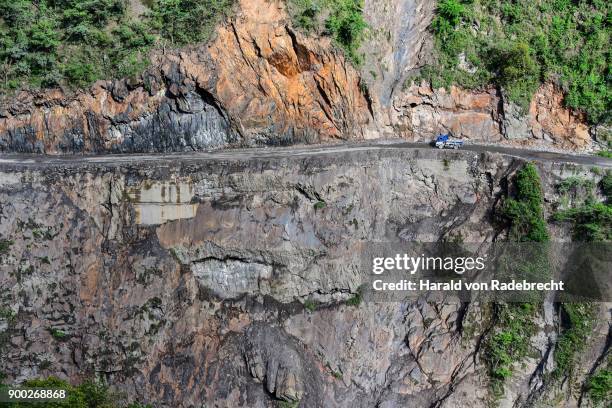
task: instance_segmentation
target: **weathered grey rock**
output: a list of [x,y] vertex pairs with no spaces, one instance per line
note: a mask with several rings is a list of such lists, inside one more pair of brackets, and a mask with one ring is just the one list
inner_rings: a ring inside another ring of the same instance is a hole
[[209,259],[192,263],[191,270],[194,276],[203,287],[209,289],[216,295],[223,299],[235,297],[246,294],[258,292],[264,294],[270,293],[266,287],[268,282],[272,277],[272,267],[268,265],[253,263],[249,263],[236,260],[225,260]]
[[[485,243],[504,237],[491,215],[499,198],[507,189],[507,179],[523,161],[495,154],[418,149],[382,150],[340,152],[334,155],[279,157],[248,160],[180,160],[159,158],[154,168],[146,164],[60,164],[49,167],[4,165],[0,170],[0,239],[12,242],[0,255],[0,340],[0,368],[9,383],[53,375],[75,382],[98,376],[131,399],[162,407],[218,406],[223,407],[271,407],[279,400],[299,402],[300,407],[489,406],[488,373],[479,346],[491,327],[491,310],[486,304],[445,304],[428,297],[412,301],[365,302],[351,306],[345,302],[357,294],[364,275],[358,253],[372,241],[441,241],[462,237],[464,242]],[[544,380],[554,367],[549,354],[560,321],[551,307],[544,309],[524,367],[517,364],[514,375],[507,383],[505,402],[520,406],[554,397],[557,389],[548,389]],[[573,379],[580,384],[605,351],[609,316],[602,306],[599,322]],[[577,175],[596,177],[589,169],[549,163],[541,166],[547,206],[557,199],[554,187],[561,178]],[[567,231],[558,230],[555,236],[567,240]]]
[[358,72],[351,65],[333,46],[330,39],[311,38],[293,29],[283,0],[242,0],[236,2],[235,14],[218,26],[210,42],[182,49],[153,52],[150,67],[136,79],[99,81],[89,89],[73,92],[51,89],[36,93],[24,91],[10,97],[0,96],[0,151],[54,154],[71,153],[166,152],[189,151],[241,145],[313,143],[333,139],[363,139],[373,118],[371,98],[364,92]]
[[526,113],[521,108],[512,102],[508,101],[507,97],[502,97],[503,105],[503,116],[502,125],[503,133],[506,138],[511,140],[522,139],[528,139],[533,137],[528,119],[527,120]]
[[434,15],[435,2],[424,0],[366,0],[364,7],[364,15],[371,28],[362,48],[365,55],[365,61],[362,71],[376,98],[383,106],[388,106],[394,93],[401,90],[408,75],[424,65],[431,56],[432,43],[428,28]]

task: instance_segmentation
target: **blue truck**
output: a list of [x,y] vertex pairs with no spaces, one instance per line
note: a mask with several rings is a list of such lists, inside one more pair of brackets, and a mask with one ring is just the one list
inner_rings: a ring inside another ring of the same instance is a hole
[[451,139],[450,134],[444,134],[438,136],[435,142],[435,146],[440,149],[448,148],[457,149],[463,146],[464,142],[461,140],[455,139]]

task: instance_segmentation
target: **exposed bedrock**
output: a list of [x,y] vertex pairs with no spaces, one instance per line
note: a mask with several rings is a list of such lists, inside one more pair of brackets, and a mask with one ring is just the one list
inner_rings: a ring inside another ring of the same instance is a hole
[[523,113],[519,107],[508,101],[499,90],[492,88],[480,91],[469,91],[453,86],[449,90],[433,89],[425,82],[418,86],[413,84],[394,98],[392,105],[387,111],[389,115],[387,122],[390,132],[412,140],[430,141],[439,133],[452,132],[455,137],[471,140],[482,143],[502,143],[530,148],[539,147],[554,147],[567,150],[582,151],[592,149],[594,142],[582,116],[568,109],[563,106],[563,94],[551,84],[542,85],[534,96],[527,113]]
[[372,117],[369,102],[360,85],[359,74],[330,43],[329,39],[308,38],[293,29],[281,1],[252,1],[242,0],[235,16],[218,28],[214,40],[209,44],[153,56],[152,67],[138,79],[98,82],[89,90],[70,95],[57,90],[38,93],[24,92],[0,101],[0,150],[7,151],[48,153],[83,152],[145,152],[199,150],[241,144],[289,144],[301,142],[318,142],[332,139],[363,138]]
[[293,28],[282,0],[243,0],[237,2],[235,14],[217,28],[214,38],[209,44],[155,52],[150,68],[138,78],[98,82],[87,91],[65,92],[56,89],[38,92],[25,91],[0,97],[0,151],[44,153],[48,154],[188,151],[237,146],[313,143],[352,139],[401,138],[412,140],[430,140],[441,132],[453,131],[457,137],[483,143],[506,143],[587,151],[593,149],[596,131],[587,126],[582,116],[563,107],[563,93],[549,84],[543,85],[536,94],[527,113],[507,101],[499,89],[465,90],[457,88],[433,89],[427,84],[411,84],[408,80],[433,57],[431,33],[428,28],[433,17],[435,2],[426,0],[378,0],[365,2],[364,13],[370,26],[361,51],[365,56],[365,64],[356,70],[327,37],[315,38]]
[[[508,178],[523,162],[504,156],[469,151],[389,150],[349,151],[322,156],[220,161],[159,160],[155,166],[77,164],[46,167],[4,165],[0,172],[0,237],[4,248],[0,254],[0,369],[10,383],[54,375],[76,382],[93,377],[103,378],[116,390],[158,407],[276,407],[280,400],[303,407],[489,406],[492,400],[488,372],[480,352],[480,341],[492,323],[488,305],[415,301],[351,304],[362,278],[356,254],[367,242],[397,240],[430,242],[461,237],[464,242],[481,243],[503,238],[504,231],[492,221],[498,198],[506,192]],[[574,407],[580,395],[566,380],[561,387],[541,388],[554,365],[551,355],[560,322],[553,306],[545,306],[538,315],[528,357],[517,365],[501,399],[503,406],[522,406],[526,400],[563,401]],[[570,383],[579,385],[606,350],[609,315],[603,304],[597,325]],[[558,199],[554,187],[561,179],[576,175],[597,177],[588,169],[573,165],[544,165],[540,165],[547,204]],[[555,239],[568,239],[567,231],[554,230]]]
[[434,59],[434,53],[430,25],[434,16],[436,2],[427,0],[365,0],[364,13],[371,27],[362,49],[365,54],[365,64],[360,71],[373,97],[378,137],[398,137],[419,141],[429,141],[440,133],[451,131],[457,137],[483,143],[503,143],[521,146],[554,147],[579,151],[593,149],[597,131],[588,127],[583,116],[564,107],[562,92],[549,83],[541,86],[534,96],[527,112],[507,100],[500,89],[464,90],[454,86],[449,89],[432,89],[428,83],[413,83],[418,70]]

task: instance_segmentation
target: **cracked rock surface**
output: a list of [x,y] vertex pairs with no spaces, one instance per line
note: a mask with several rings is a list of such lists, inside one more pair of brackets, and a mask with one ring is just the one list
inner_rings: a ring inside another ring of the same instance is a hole
[[606,127],[590,128],[582,115],[564,107],[562,91],[549,84],[543,84],[534,96],[527,113],[506,100],[501,89],[464,90],[453,86],[448,89],[433,89],[429,83],[413,83],[414,76],[434,57],[430,27],[436,3],[428,0],[369,0],[364,3],[364,15],[370,26],[361,51],[366,58],[363,66],[355,69],[328,37],[313,37],[293,27],[283,0],[242,0],[237,2],[235,14],[218,27],[210,43],[156,53],[151,58],[151,67],[137,78],[99,81],[89,89],[72,92],[56,89],[20,92],[15,95],[0,95],[0,152],[58,154],[73,153],[185,152],[241,146],[278,145],[384,138],[402,138],[414,141],[429,141],[440,133],[453,132],[456,137],[479,143],[502,143],[514,145],[582,151],[605,148]]
[[[116,390],[157,407],[275,407],[282,401],[304,407],[490,406],[492,398],[480,344],[492,324],[489,306],[476,304],[445,304],[425,298],[410,301],[350,303],[364,280],[358,252],[370,242],[411,241],[435,242],[461,236],[466,243],[485,243],[504,237],[492,215],[521,160],[495,154],[415,149],[352,151],[318,157],[281,157],[244,160],[188,161],[162,160],[153,168],[145,164],[60,164],[49,167],[3,165],[0,171],[0,238],[11,242],[0,254],[0,307],[15,318],[0,317],[0,369],[11,383],[53,374],[76,383],[92,376],[104,379]],[[543,386],[545,376],[555,368],[550,353],[558,332],[558,315],[551,305],[541,310],[529,357],[507,382],[501,406],[523,406],[527,402],[563,401],[566,406],[577,406],[580,395],[568,381],[556,389]],[[597,325],[573,375],[572,384],[579,384],[607,351],[609,311],[602,304]],[[587,168],[547,163],[540,165],[547,205],[554,200],[557,182],[578,173],[595,177]],[[554,231],[555,239],[568,239],[567,231]]]
[[106,152],[151,152],[190,151],[239,145],[311,143],[335,139],[362,138],[372,118],[371,107],[360,86],[359,74],[331,44],[330,40],[310,39],[292,28],[283,1],[241,0],[236,15],[218,28],[214,40],[209,44],[154,55],[150,69],[136,79],[97,82],[91,89],[69,95],[58,89],[35,93],[24,91],[15,96],[0,98],[0,151],[44,153],[48,154]]

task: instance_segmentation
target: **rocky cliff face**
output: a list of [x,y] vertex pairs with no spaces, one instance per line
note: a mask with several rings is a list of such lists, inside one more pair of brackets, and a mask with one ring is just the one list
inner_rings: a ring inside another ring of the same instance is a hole
[[431,57],[432,40],[428,28],[434,13],[435,2],[420,0],[386,0],[366,1],[364,11],[370,26],[363,50],[366,58],[360,73],[335,49],[328,38],[311,38],[293,29],[283,1],[243,0],[237,6],[236,14],[218,29],[214,40],[210,44],[153,55],[152,68],[136,79],[100,82],[87,91],[69,94],[54,90],[38,93],[25,92],[0,99],[0,152],[67,153],[188,151],[242,145],[312,143],[340,139],[386,138],[402,137],[412,140],[428,140],[441,132],[453,131],[458,137],[484,143],[500,142],[520,145],[553,146],[563,149],[588,150],[593,148],[592,138],[583,118],[562,107],[562,94],[549,85],[544,85],[536,95],[527,114],[507,102],[497,90],[467,91],[459,89],[431,89],[428,85],[405,82]]
[[[159,159],[154,168],[146,165],[59,164],[49,167],[3,165],[0,174],[0,285],[3,289],[0,301],[0,370],[13,382],[56,374],[76,382],[96,375],[133,398],[162,407],[217,406],[272,407],[284,401],[303,407],[489,406],[493,398],[479,345],[493,323],[488,305],[431,303],[426,297],[415,301],[371,303],[350,302],[362,280],[355,254],[367,242],[397,240],[432,242],[460,237],[466,242],[489,242],[502,232],[492,222],[492,213],[509,177],[522,161],[494,154],[383,149],[301,157],[275,157],[249,160],[185,161]],[[554,367],[552,356],[559,321],[552,305],[539,312],[529,358],[517,366],[499,403],[506,407],[522,405],[527,400],[575,406],[582,391],[573,391],[606,350],[608,311],[602,307],[599,322],[572,380],[559,387],[543,387],[543,380]],[[589,170],[574,166],[548,165],[541,167],[547,201],[555,198],[554,186],[561,179],[579,173],[593,177]]]
[[341,138],[363,138],[372,117],[370,102],[360,86],[360,76],[331,45],[329,41],[308,38],[292,29],[283,4],[279,1],[241,1],[236,15],[218,30],[215,40],[211,44],[153,56],[152,68],[137,79],[96,83],[91,90],[70,96],[58,90],[38,93],[23,92],[15,97],[5,97],[0,108],[0,150],[7,151],[48,153],[115,152],[147,152],[195,150],[241,144],[284,144],[322,141]]
[[453,86],[450,90],[440,89],[433,89],[425,82],[419,86],[413,85],[393,99],[393,106],[388,109],[389,117],[388,122],[391,132],[413,140],[429,141],[441,132],[451,131],[457,137],[484,143],[499,143],[530,147],[553,146],[560,149],[583,151],[592,148],[592,141],[588,127],[581,116],[563,107],[563,94],[550,84],[543,85],[534,96],[527,113],[523,113],[517,106],[507,101],[499,91],[493,88],[483,91],[467,91]]
[[592,134],[583,116],[565,108],[563,104],[563,93],[551,84],[545,84],[536,92],[527,113],[506,99],[498,89],[490,89],[471,91],[453,87],[449,89],[432,89],[428,83],[414,83],[413,79],[420,68],[433,59],[433,40],[428,28],[434,16],[435,2],[424,0],[373,0],[365,2],[365,13],[372,29],[363,48],[367,60],[361,71],[373,94],[377,104],[375,109],[379,135],[385,137],[400,137],[412,140],[430,140],[440,133],[451,131],[458,137],[482,143],[500,143],[524,146],[547,147],[582,151],[593,149]]
[[382,106],[388,106],[396,95],[402,92],[403,86],[409,75],[413,74],[431,58],[433,44],[428,28],[433,18],[436,2],[423,0],[365,0],[364,5],[364,15],[371,27],[366,43],[362,48],[365,55],[365,62],[362,71],[370,87],[371,91]]

